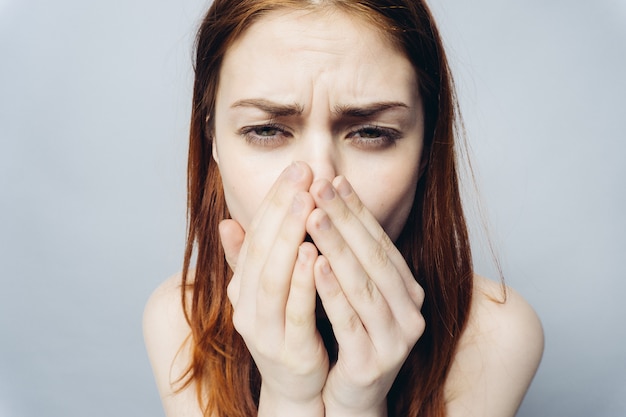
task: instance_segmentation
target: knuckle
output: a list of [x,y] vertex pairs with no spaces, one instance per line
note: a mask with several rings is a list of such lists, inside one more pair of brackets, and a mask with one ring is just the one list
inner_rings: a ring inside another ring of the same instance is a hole
[[360,216],[364,214],[365,210],[365,206],[357,196],[356,193],[352,193],[349,203],[355,215]]
[[370,260],[376,265],[380,267],[384,267],[388,264],[389,260],[387,253],[387,251],[384,246],[380,244],[376,244],[371,248],[370,253]]
[[235,282],[235,278],[234,280],[233,278],[227,286],[227,295],[229,300],[232,305],[236,304],[236,303],[238,296],[238,292],[237,285]]
[[238,333],[245,337],[246,333],[247,335],[246,326],[248,321],[244,316],[243,312],[239,309],[235,308],[233,312],[233,314],[232,319],[234,328],[236,329]]
[[422,305],[423,305],[425,297],[425,292],[423,288],[418,282],[413,279],[412,278],[409,290],[411,297],[416,304],[420,309]]
[[294,311],[291,309],[287,308],[285,314],[285,319],[288,324],[295,327],[302,327],[306,326],[309,321],[309,317],[305,314],[298,312]]
[[369,258],[374,265],[381,267],[386,267],[390,261],[389,255],[389,251],[394,247],[393,243],[386,233],[382,229],[378,237],[377,236],[376,244],[370,249]]
[[378,242],[381,248],[387,253],[392,250],[395,246],[391,239],[383,229],[381,229],[379,235]]
[[331,245],[331,251],[329,251],[328,255],[331,256],[336,259],[339,259],[347,254],[350,249],[346,241],[342,239],[335,239],[333,243]]
[[360,369],[355,375],[357,384],[362,387],[371,387],[379,384],[383,376],[382,368],[381,364],[377,364],[380,366],[365,366]]
[[356,332],[361,325],[361,323],[359,317],[355,314],[351,314],[347,316],[341,321],[341,322],[340,326],[342,331],[352,333]]
[[270,210],[281,207],[288,203],[290,199],[287,194],[288,188],[287,184],[282,183],[278,189],[269,199]]
[[341,205],[337,213],[338,220],[341,222],[345,222],[345,223],[349,222],[353,214],[352,213],[349,208],[345,205]]
[[371,278],[367,277],[365,283],[358,290],[358,295],[362,298],[368,302],[374,302],[377,300],[378,290],[374,282]]
[[259,280],[260,290],[265,294],[271,297],[278,295],[282,293],[284,289],[284,284],[280,282],[273,276],[269,274],[263,273]]
[[312,277],[308,280],[309,276],[303,276],[303,274],[300,270],[292,274],[289,291],[290,295],[296,293],[294,294],[299,294],[308,293],[314,290],[314,284],[312,281]]
[[276,238],[278,240],[273,244],[277,245],[276,244],[289,247],[293,247],[304,239],[304,227],[301,221],[296,222],[292,221],[287,221],[282,224],[278,231]]
[[419,311],[415,311],[405,322],[405,332],[408,342],[412,345],[421,337],[425,330],[426,324],[425,320],[423,316]]

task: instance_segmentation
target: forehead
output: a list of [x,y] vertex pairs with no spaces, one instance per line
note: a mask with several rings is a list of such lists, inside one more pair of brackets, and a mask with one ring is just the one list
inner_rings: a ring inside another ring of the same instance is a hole
[[390,35],[386,35],[381,27],[373,25],[371,17],[367,17],[360,12],[345,11],[332,6],[317,9],[305,9],[283,8],[271,11],[259,17],[236,39],[231,48],[254,39],[265,39],[272,38],[281,40],[280,45],[271,45],[286,48],[294,48],[298,50],[308,46],[315,48],[322,42],[331,47],[336,48],[334,52],[343,53],[350,52],[344,49],[347,44],[354,46],[376,43],[384,43],[385,47],[395,48]]
[[342,100],[355,101],[367,101],[374,98],[368,96],[374,94],[376,100],[386,99],[380,94],[392,96],[388,98],[409,100],[418,89],[415,71],[406,57],[387,36],[363,17],[338,10],[323,9],[314,11],[298,10],[279,10],[268,13],[253,24],[230,46],[225,55],[221,70],[219,91],[265,96],[272,95],[285,100],[301,101],[303,97],[295,97],[308,87],[323,86],[332,90],[329,95],[342,95]]

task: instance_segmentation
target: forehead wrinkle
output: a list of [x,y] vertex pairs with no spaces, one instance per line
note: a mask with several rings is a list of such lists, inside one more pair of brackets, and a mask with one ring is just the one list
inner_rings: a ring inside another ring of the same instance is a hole
[[[414,105],[414,96],[405,89],[389,88],[388,82],[395,86],[394,80],[382,75],[389,72],[387,61],[390,49],[402,55],[388,38],[368,22],[357,37],[349,30],[347,37],[339,36],[337,31],[324,32],[317,19],[309,26],[309,17],[318,18],[319,13],[282,13],[276,10],[252,25],[226,54],[224,64],[236,62],[225,71],[223,66],[221,73],[240,75],[232,82],[249,86],[247,93],[240,88],[233,99],[242,98],[237,106],[253,108],[275,117],[286,116],[307,116],[314,110],[316,119],[322,115],[320,105],[325,101],[326,116],[330,112],[358,115],[371,110],[362,108],[372,102],[399,101]],[[268,49],[274,66],[288,68],[294,60],[301,63],[297,69],[289,73],[269,71],[250,72],[248,62],[265,60]],[[349,27],[362,21],[339,13],[331,13],[337,17],[346,18]],[[250,42],[250,39],[265,39],[262,44]],[[289,15],[295,17],[295,21],[282,20]],[[400,77],[391,77],[404,79],[407,75],[405,71]],[[414,81],[415,74],[411,73],[411,85]]]

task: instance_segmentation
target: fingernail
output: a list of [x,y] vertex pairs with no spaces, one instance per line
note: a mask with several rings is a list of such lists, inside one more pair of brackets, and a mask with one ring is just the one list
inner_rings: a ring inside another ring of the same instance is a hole
[[335,197],[335,193],[333,188],[330,184],[326,183],[320,192],[320,197],[325,200],[330,200],[334,198]]
[[327,215],[324,215],[320,220],[318,224],[319,231],[320,230],[328,230],[331,228],[331,224],[329,219]]
[[340,180],[338,185],[336,189],[339,194],[342,198],[344,198],[348,196],[352,193],[352,188],[345,177],[342,177]]
[[299,181],[302,177],[304,172],[302,168],[297,162],[294,162],[286,169],[288,178],[289,178],[294,181]]

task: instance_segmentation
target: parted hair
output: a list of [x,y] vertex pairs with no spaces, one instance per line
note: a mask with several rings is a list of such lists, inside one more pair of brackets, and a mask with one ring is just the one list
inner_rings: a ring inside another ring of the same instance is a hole
[[[444,384],[469,313],[473,284],[472,261],[465,217],[462,209],[456,152],[460,122],[453,82],[441,39],[428,6],[420,0],[214,0],[200,26],[196,41],[195,72],[188,161],[188,227],[183,269],[182,303],[191,331],[191,360],[185,374],[178,379],[179,388],[194,384],[205,416],[248,417],[256,415],[261,381],[259,373],[243,340],[232,326],[232,308],[225,292],[232,273],[226,262],[218,231],[218,223],[228,216],[219,169],[212,157],[215,103],[222,61],[227,50],[244,31],[266,14],[276,9],[321,10],[338,10],[369,23],[392,41],[408,58],[416,71],[425,120],[423,162],[425,168],[419,180],[411,211],[396,244],[426,295],[422,313],[426,321],[426,330],[410,353],[387,396],[389,416],[445,417]],[[326,341],[333,340],[332,329],[327,326],[319,329]]]

